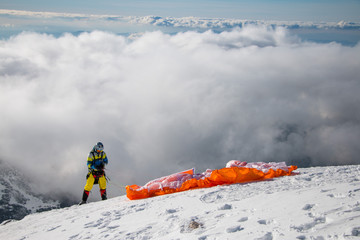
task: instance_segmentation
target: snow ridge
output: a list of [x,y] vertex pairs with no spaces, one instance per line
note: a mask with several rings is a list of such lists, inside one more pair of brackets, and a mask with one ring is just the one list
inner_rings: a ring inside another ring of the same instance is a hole
[[205,189],[200,189],[141,200],[130,201],[124,196],[118,197],[105,201],[29,215],[20,221],[0,225],[0,239],[138,239],[199,239],[204,240],[217,239],[357,239],[360,235],[360,165],[353,166],[322,167],[297,169],[296,174],[267,181],[242,184],[226,185]]
[[27,180],[21,173],[10,166],[7,163],[0,161],[0,223],[6,220],[12,219],[16,219],[18,220],[31,213],[49,210],[55,208],[59,208],[61,204],[57,201],[43,199],[42,197],[33,193],[32,192]]

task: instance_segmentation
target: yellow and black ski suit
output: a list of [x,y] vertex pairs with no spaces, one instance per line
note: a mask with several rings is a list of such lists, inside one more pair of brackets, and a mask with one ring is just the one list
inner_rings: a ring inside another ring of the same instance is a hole
[[87,175],[87,179],[86,184],[84,188],[84,192],[83,199],[86,203],[87,197],[92,189],[93,185],[98,183],[99,185],[101,196],[103,200],[107,199],[106,192],[106,181],[104,169],[105,165],[108,164],[108,160],[105,152],[104,151],[98,152],[93,149],[89,154],[89,155],[87,159],[87,164],[89,172]]

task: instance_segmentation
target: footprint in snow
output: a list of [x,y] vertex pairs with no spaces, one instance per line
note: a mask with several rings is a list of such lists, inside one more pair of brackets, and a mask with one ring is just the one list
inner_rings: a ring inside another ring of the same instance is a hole
[[360,236],[360,227],[356,227],[354,228],[353,228],[351,233],[353,237],[354,236],[358,236],[356,237]]
[[101,229],[106,227],[111,223],[111,219],[109,218],[101,218],[96,221],[90,222],[85,224],[84,228],[96,228]]
[[242,218],[237,221],[239,222],[244,222],[248,220],[248,217],[242,217]]
[[75,239],[80,235],[78,234],[72,236],[71,237],[70,235],[69,240]]
[[269,220],[261,219],[257,221],[259,224],[263,225],[267,225],[271,224],[276,223],[276,220],[271,219]]
[[114,219],[112,220],[119,220],[122,216],[122,211],[118,210],[117,210],[113,212],[114,214]]
[[300,226],[291,226],[291,228],[299,232],[306,232],[306,231],[311,229],[315,227],[316,225],[321,224],[326,222],[326,218],[324,217],[315,217],[312,222],[307,223],[299,225]]
[[218,214],[220,215],[216,215],[215,218],[222,218],[226,215],[224,214]]
[[335,190],[335,188],[331,188],[333,189],[321,189],[321,191],[320,192],[324,193]]
[[315,205],[316,204],[307,204],[301,209],[307,211],[312,209]]
[[228,204],[226,204],[222,206],[218,209],[221,210],[228,210],[232,209],[232,205]]
[[149,226],[142,228],[137,231],[128,233],[126,235],[126,239],[150,239],[149,234],[148,234],[150,229],[151,231],[152,227],[153,226]]
[[108,211],[106,212],[101,213],[102,216],[110,216],[111,214],[112,213]]
[[341,199],[346,198],[346,195],[340,193],[334,194],[330,193],[332,194],[329,194],[326,196],[337,199]]
[[177,212],[177,210],[175,209],[166,209],[165,213],[168,214],[172,214]]
[[271,232],[267,232],[269,233],[267,233],[262,237],[254,239],[256,240],[272,240],[273,238],[273,236]]
[[232,233],[244,230],[244,228],[239,225],[237,226],[231,227],[226,229],[227,234],[228,233]]
[[53,227],[48,229],[47,232],[53,231],[54,230],[62,226],[60,225]]
[[262,220],[258,220],[257,222],[262,225],[267,225],[267,221],[263,219]]
[[203,202],[208,203],[212,203],[217,202],[223,199],[223,196],[221,196],[219,190],[216,190],[216,191],[205,194],[200,197],[200,200]]
[[113,229],[115,229],[121,226],[119,225],[115,225],[113,226],[107,226],[107,229],[112,230]]

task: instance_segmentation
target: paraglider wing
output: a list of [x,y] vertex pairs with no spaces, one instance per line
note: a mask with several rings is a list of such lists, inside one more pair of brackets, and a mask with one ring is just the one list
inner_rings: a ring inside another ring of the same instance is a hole
[[287,175],[291,175],[292,171],[297,169],[297,166],[286,166],[285,162],[279,163],[265,163],[261,162],[255,163],[248,163],[235,160],[233,160],[227,163],[226,168],[214,170],[209,169],[205,172],[200,174],[195,174],[193,168],[182,172],[176,173],[153,180],[141,187],[137,185],[132,185],[126,186],[127,196],[130,200],[140,199],[145,198],[167,194],[184,191],[197,188],[206,188],[226,184],[242,183],[246,182],[259,181]]

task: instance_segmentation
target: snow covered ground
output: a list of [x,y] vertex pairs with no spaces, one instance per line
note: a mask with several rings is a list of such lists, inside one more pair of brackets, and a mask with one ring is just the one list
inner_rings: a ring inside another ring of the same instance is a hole
[[360,239],[360,165],[348,166],[305,168],[294,171],[300,174],[275,179],[268,181],[243,184],[226,185],[205,189],[200,189],[141,200],[130,201],[124,196],[118,197],[100,202],[95,202],[80,206],[74,206],[67,208],[32,214],[19,221],[4,223],[0,226],[0,239],[121,239],[200,239],[204,240],[215,239],[318,239]]

